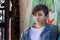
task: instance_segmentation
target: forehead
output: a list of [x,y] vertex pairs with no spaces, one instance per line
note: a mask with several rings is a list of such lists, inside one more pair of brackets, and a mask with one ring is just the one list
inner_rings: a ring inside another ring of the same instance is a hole
[[44,10],[40,10],[35,13],[37,14],[46,14],[42,11]]

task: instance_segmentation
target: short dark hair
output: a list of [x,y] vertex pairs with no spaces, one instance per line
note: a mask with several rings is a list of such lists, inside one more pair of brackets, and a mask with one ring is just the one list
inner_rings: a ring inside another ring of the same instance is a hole
[[48,7],[47,6],[43,4],[38,4],[40,5],[37,5],[33,8],[32,13],[34,15],[35,15],[37,11],[43,10],[44,14],[45,12],[45,17],[48,13]]

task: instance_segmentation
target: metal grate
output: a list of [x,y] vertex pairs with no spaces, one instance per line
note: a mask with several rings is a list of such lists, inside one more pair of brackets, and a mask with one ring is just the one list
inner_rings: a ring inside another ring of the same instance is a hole
[[5,22],[5,6],[3,6],[5,1],[6,0],[0,0],[0,40],[5,40],[4,35],[5,37],[5,32],[4,34],[5,28],[3,23]]
[[0,40],[4,40],[4,27],[1,28],[0,26]]

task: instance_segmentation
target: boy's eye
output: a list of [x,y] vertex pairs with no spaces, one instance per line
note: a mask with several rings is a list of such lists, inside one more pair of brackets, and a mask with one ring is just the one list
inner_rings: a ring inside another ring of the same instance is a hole
[[36,14],[33,15],[36,16]]
[[42,14],[38,14],[38,16],[42,16]]
[[42,16],[42,14],[38,13],[39,14],[34,14],[34,16]]

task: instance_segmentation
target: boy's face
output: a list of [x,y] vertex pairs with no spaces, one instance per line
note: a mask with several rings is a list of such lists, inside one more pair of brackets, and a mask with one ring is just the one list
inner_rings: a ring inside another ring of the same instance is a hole
[[44,12],[42,11],[44,10],[39,10],[41,11],[37,11],[35,15],[33,17],[35,23],[37,24],[41,24],[45,22],[46,17]]

